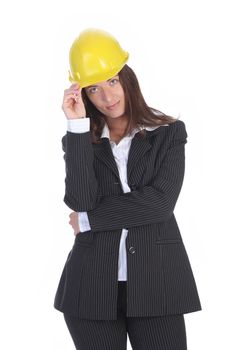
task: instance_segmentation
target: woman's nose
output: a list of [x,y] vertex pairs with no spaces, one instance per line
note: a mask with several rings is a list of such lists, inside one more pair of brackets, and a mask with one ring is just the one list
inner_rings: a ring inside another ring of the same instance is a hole
[[104,91],[103,89],[102,96],[103,100],[109,103],[110,102],[113,100],[113,95],[111,91],[107,89],[105,89]]

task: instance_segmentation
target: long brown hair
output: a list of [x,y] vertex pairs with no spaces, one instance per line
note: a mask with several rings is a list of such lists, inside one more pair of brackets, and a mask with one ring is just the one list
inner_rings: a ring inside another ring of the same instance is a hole
[[[125,113],[129,119],[128,124],[124,133],[122,137],[126,136],[134,127],[139,126],[150,126],[150,127],[167,124],[171,124],[177,120],[176,118],[169,116],[158,110],[154,108],[148,106],[145,101],[140,88],[138,80],[133,70],[126,64],[124,66],[118,74],[120,82],[124,91],[125,97]],[[90,126],[92,141],[94,143],[102,143],[101,136],[102,132],[105,122],[105,117],[92,103],[89,99],[84,88],[82,90],[82,96],[84,104],[86,109],[87,117],[90,117]],[[142,137],[146,137],[146,131],[143,129],[139,132]]]

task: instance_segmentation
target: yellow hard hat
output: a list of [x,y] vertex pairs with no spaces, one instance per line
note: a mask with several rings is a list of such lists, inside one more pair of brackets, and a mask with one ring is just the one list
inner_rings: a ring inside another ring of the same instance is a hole
[[88,28],[80,33],[80,34],[74,41],[70,49],[69,57],[71,73],[69,70],[69,79],[71,83],[78,83],[82,89],[85,86],[96,84],[95,83],[107,80],[113,77],[121,70],[128,60],[129,53],[123,50],[117,40],[110,34],[106,31],[94,28]]

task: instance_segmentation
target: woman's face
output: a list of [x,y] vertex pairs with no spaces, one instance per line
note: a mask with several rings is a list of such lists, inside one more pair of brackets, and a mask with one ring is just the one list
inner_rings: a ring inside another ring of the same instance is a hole
[[95,106],[95,107],[107,117],[112,118],[116,118],[124,115],[125,111],[125,97],[123,88],[119,80],[119,76],[117,75],[112,78],[106,81],[98,83],[94,85],[91,85],[85,88],[86,93],[89,99]]

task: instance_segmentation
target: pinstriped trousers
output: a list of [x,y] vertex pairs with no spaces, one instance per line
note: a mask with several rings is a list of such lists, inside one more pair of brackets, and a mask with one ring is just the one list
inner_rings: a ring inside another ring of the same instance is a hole
[[73,316],[63,313],[65,321],[74,343],[77,350],[127,350],[127,333],[133,350],[187,350],[186,331],[184,318],[184,314],[153,317],[126,317],[126,311],[127,281],[118,281],[117,319],[118,320],[96,320],[78,319]]

